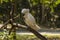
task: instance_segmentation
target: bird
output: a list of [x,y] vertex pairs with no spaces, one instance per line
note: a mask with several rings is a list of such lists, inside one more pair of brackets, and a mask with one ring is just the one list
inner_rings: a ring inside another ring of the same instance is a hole
[[24,17],[24,22],[25,22],[27,26],[37,31],[41,28],[38,26],[34,17],[29,11],[30,10],[25,8],[21,10],[21,13],[24,14],[23,19]]

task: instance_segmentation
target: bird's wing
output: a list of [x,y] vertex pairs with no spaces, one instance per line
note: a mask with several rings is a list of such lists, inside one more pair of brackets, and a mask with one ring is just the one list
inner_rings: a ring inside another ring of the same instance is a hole
[[40,29],[39,28],[39,25],[38,27],[34,18],[31,14],[27,14],[26,16],[25,14],[25,23],[32,28],[36,30]]
[[36,23],[34,17],[29,13],[25,15],[24,14],[25,22],[26,24],[31,25],[35,24]]
[[34,16],[33,16],[29,13],[28,15],[29,21],[33,22],[34,25],[36,22]]

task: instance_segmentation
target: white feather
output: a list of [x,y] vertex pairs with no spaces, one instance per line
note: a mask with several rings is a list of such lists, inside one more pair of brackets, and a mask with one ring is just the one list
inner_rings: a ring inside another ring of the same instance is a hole
[[[35,30],[39,30],[40,28],[36,23],[35,18],[30,14],[32,13],[28,13],[30,12],[26,9],[25,9],[21,11],[25,14],[24,16],[25,20],[24,20],[26,24],[30,27]],[[25,12],[26,13],[24,13],[24,12]]]

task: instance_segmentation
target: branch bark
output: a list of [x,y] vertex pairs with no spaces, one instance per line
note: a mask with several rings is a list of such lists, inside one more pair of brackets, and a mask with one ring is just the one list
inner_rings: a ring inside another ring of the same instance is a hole
[[40,39],[43,40],[47,40],[47,38],[46,38],[40,34],[40,33],[33,29],[24,25],[19,24],[15,25],[17,24],[15,23],[12,24],[19,28],[23,28],[29,30],[31,32]]

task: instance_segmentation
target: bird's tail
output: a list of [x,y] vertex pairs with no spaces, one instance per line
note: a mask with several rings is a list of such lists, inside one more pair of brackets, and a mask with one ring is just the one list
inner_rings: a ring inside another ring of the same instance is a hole
[[37,31],[41,28],[36,24],[33,29]]
[[36,24],[36,26],[39,30],[41,28]]

